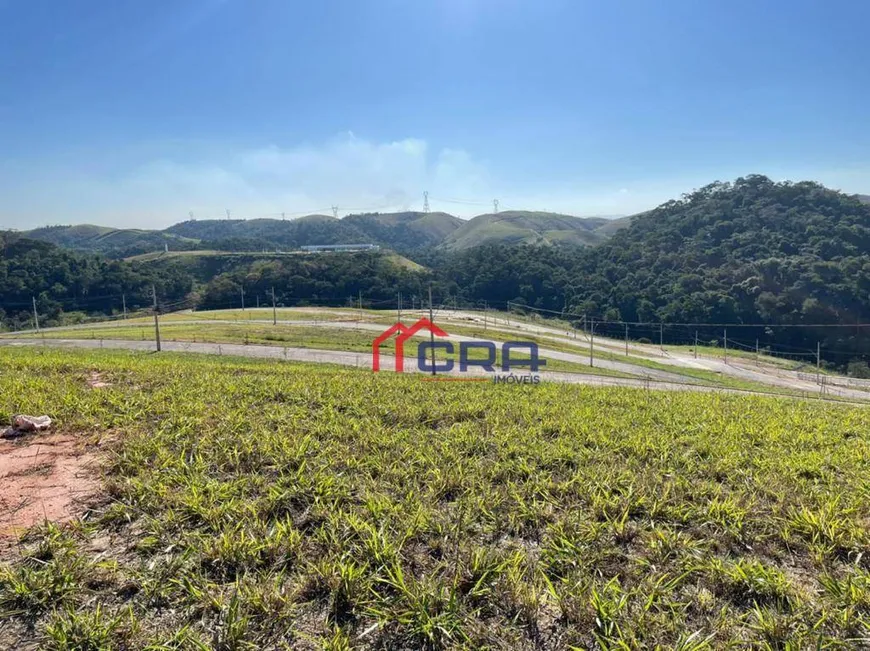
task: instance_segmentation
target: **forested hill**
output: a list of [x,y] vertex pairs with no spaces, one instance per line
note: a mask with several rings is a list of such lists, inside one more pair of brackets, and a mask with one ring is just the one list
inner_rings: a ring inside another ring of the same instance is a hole
[[152,304],[151,287],[155,286],[163,302],[171,302],[183,299],[192,290],[193,280],[188,274],[178,273],[175,269],[133,264],[66,250],[49,243],[23,238],[16,233],[0,232],[0,329],[33,327],[33,302],[35,298],[42,325],[57,325],[87,314],[108,314],[122,310],[121,296],[124,295],[129,310],[148,307]]
[[171,251],[200,249],[242,252],[288,250],[311,244],[377,244],[406,255],[419,253],[438,246],[448,249],[462,249],[487,244],[543,243],[592,244],[603,240],[622,225],[622,221],[523,211],[507,211],[494,215],[480,215],[467,221],[443,212],[410,212],[349,214],[341,219],[325,215],[311,215],[288,220],[271,218],[190,220],[176,224],[162,231],[119,229],[89,225],[44,227],[22,233],[25,237],[49,242],[74,250],[101,253],[109,257],[124,258],[163,250],[166,245]]
[[162,231],[119,229],[89,225],[44,227],[23,233],[24,237],[48,242],[74,250],[101,253],[109,257],[121,258],[162,251],[166,245],[172,251],[186,250],[257,251],[281,249],[288,250],[311,244],[346,244],[371,243],[406,253],[437,245],[462,224],[462,220],[445,213],[402,212],[353,214],[340,219],[324,215],[313,215],[287,220],[275,218],[190,220],[176,224]]
[[583,255],[577,273],[585,279],[580,294],[590,311],[616,307],[627,320],[718,321],[851,322],[860,314],[870,314],[870,207],[853,198],[810,182],[778,184],[763,176],[750,176],[731,183],[715,183],[635,218],[629,227],[615,234],[612,239]]
[[[773,325],[839,325],[870,321],[870,205],[815,183],[776,183],[763,176],[749,176],[730,183],[715,183],[633,219],[631,225],[600,246],[581,253],[571,274],[570,302],[576,310],[628,321],[676,323],[761,323]],[[772,334],[780,341],[811,350],[819,340],[828,351],[870,352],[857,328],[740,330],[749,342],[760,336],[764,342]]]

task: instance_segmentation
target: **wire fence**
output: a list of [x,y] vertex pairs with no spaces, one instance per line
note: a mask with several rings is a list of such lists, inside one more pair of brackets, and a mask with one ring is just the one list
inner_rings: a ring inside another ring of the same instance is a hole
[[[823,336],[815,348],[787,342],[777,334],[796,329],[809,331],[845,333],[857,342],[870,323],[734,323],[630,321],[604,318],[598,315],[542,308],[512,301],[463,300],[456,296],[442,297],[433,310],[463,310],[482,314],[484,319],[501,319],[506,325],[512,319],[551,325],[588,339],[590,334],[639,343],[658,344],[663,350],[667,346],[689,346],[694,348],[721,349],[723,353],[776,357],[820,365],[822,359],[844,362],[868,357],[858,348],[848,349],[822,344]],[[239,300],[215,301],[192,295],[169,301],[158,301],[157,313],[166,314],[187,311],[204,320],[203,310],[244,310],[313,307],[343,309],[406,312],[428,308],[426,300],[417,293],[367,296],[358,292],[342,296],[316,296],[296,298],[283,293],[278,301],[269,291],[261,288],[250,294],[240,295]],[[89,315],[76,314],[74,319],[60,325],[70,326],[117,322],[124,319],[136,319],[152,315],[155,308],[138,305],[127,310],[126,294],[115,294],[61,300],[51,302],[85,310],[97,301],[114,304],[108,313]],[[36,329],[36,318],[28,325],[13,332],[26,332]],[[27,304],[0,304],[3,309],[16,305],[25,308]],[[755,339],[746,338],[742,333],[756,334]]]

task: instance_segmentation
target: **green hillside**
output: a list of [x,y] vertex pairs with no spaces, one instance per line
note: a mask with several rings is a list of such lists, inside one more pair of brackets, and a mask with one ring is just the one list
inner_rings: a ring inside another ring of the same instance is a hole
[[169,227],[166,232],[196,239],[203,243],[204,248],[215,248],[225,250],[256,250],[282,248],[297,248],[304,245],[315,244],[372,243],[372,239],[363,232],[343,220],[324,215],[310,215],[290,220],[262,218],[258,219],[214,220],[189,220]]
[[596,233],[606,238],[612,237],[617,232],[629,226],[634,219],[647,213],[641,213],[637,215],[631,215],[623,217],[607,219],[599,227],[595,229]]
[[233,219],[189,220],[174,225],[164,230],[121,229],[91,225],[59,226],[45,227],[22,233],[25,237],[54,244],[72,250],[103,254],[117,259],[164,252],[167,246],[171,252],[195,250],[248,251],[295,250],[304,245],[366,243],[376,244],[402,252],[407,252],[438,245],[464,221],[445,213],[402,212],[381,214],[377,213],[350,215],[341,219],[325,215],[315,214],[290,220],[276,219]]
[[608,224],[605,218],[582,218],[553,213],[526,211],[506,211],[495,214],[479,215],[466,222],[447,237],[441,245],[448,250],[461,250],[489,244],[550,244],[561,243],[585,246],[598,244],[607,238],[595,230]]
[[[340,257],[352,255],[354,253],[345,253],[338,255],[327,253],[310,253],[302,251],[277,252],[273,251],[226,251],[204,249],[193,250],[146,253],[126,258],[125,262],[138,263],[171,263],[192,269],[199,267],[212,269],[216,266],[223,267],[260,261],[280,260],[287,258],[315,258],[329,260],[336,260]],[[401,268],[417,271],[424,270],[423,266],[393,251],[384,249],[370,254],[379,256]],[[210,276],[206,274],[197,274],[207,280]]]
[[110,260],[96,254],[88,254],[68,250],[47,242],[24,238],[18,233],[0,232],[0,315],[0,329],[33,327],[33,307],[38,311],[40,324],[44,326],[61,325],[70,313],[108,314],[122,310],[122,294],[128,309],[133,310],[152,305],[151,288],[155,286],[162,300],[174,303],[183,300],[193,288],[193,280],[189,274],[179,273],[174,269],[134,264],[119,260]]
[[167,232],[136,229],[120,229],[86,224],[81,225],[53,226],[39,228],[21,233],[25,238],[46,242],[69,249],[104,254],[110,257],[120,258],[149,252],[162,250],[167,246],[174,251],[194,248],[198,245],[198,241]]
[[[812,182],[775,182],[761,175],[751,175],[729,183],[715,183],[643,214],[601,246],[585,251],[571,275],[578,280],[572,301],[577,311],[611,315],[614,320],[653,322],[790,324],[803,326],[776,332],[777,340],[804,352],[817,350],[845,364],[849,359],[848,351],[870,353],[864,331],[846,328],[808,328],[810,324],[832,325],[865,322],[870,314],[870,205]],[[756,336],[764,342],[769,333],[762,327],[754,330],[745,327],[732,336],[741,338],[741,345],[754,346]]]
[[353,226],[370,237],[376,242],[400,250],[406,251],[439,245],[448,236],[465,224],[461,219],[443,212],[424,213],[420,212],[401,212],[399,213],[375,213],[352,215],[345,217],[342,221]]

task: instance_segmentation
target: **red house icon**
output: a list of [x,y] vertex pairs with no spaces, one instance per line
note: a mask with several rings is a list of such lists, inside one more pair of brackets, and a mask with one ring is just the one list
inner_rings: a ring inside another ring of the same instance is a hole
[[395,334],[400,333],[396,338],[395,361],[395,372],[404,372],[404,342],[422,329],[426,329],[432,332],[435,336],[444,337],[448,336],[447,332],[443,330],[427,319],[422,318],[409,328],[399,321],[373,340],[372,351],[372,370],[376,372],[380,370],[380,345]]

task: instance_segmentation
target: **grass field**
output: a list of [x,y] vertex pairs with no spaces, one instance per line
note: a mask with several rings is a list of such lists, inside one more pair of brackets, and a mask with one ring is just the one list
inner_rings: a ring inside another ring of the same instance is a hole
[[[865,408],[758,397],[554,385],[430,384],[416,377],[335,368],[167,354],[0,349],[0,421],[20,411],[53,415],[59,430],[102,442],[104,490],[83,522],[36,527],[0,569],[0,648],[24,648],[23,641],[49,649],[412,649],[857,648],[870,639],[870,413]],[[85,380],[96,371],[110,386],[94,391]]]

